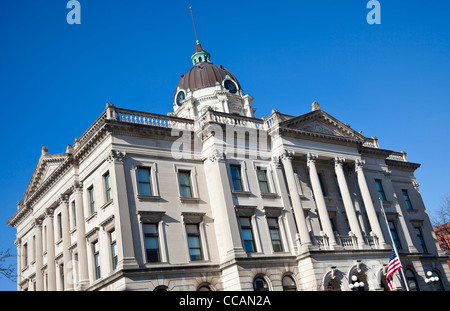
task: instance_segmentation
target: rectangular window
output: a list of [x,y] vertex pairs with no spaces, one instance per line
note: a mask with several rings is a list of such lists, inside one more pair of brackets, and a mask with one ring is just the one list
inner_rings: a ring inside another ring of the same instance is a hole
[[98,241],[96,241],[92,243],[93,245],[93,253],[94,261],[95,275],[95,279],[99,279],[101,277],[100,260],[99,249],[99,245]]
[[88,187],[89,202],[90,212],[91,214],[95,213],[95,204],[94,189],[92,185],[89,189]]
[[186,229],[188,240],[189,252],[191,261],[201,260],[203,259],[202,254],[200,235],[199,226],[198,224],[188,224],[187,226],[186,224]]
[[62,231],[62,216],[60,212],[57,216],[57,220],[58,232],[58,238],[61,239],[62,239],[63,234]]
[[147,262],[151,263],[152,262],[160,262],[159,239],[158,228],[158,224],[144,224],[143,226],[144,236],[144,240],[145,248],[146,252]]
[[421,248],[422,253],[427,254],[428,252],[425,242],[422,232],[420,228],[415,228],[416,235],[419,241]]
[[339,197],[342,198],[342,195],[340,189],[338,180],[336,174],[335,177],[335,181],[338,191]]
[[379,179],[375,179],[375,181],[377,189],[379,196],[379,197],[382,201],[386,201],[386,196],[382,185],[382,181]]
[[179,178],[179,182],[181,197],[186,198],[191,198],[193,197],[191,181],[191,171],[181,170],[178,172]]
[[103,177],[104,181],[105,191],[105,197],[107,202],[111,200],[112,198],[111,194],[111,190],[110,175],[108,171]]
[[254,240],[251,222],[251,219],[248,217],[241,217],[239,218],[241,230],[245,251],[249,253],[256,252],[255,242]]
[[138,183],[138,189],[139,195],[144,196],[151,196],[153,195],[151,181],[151,169],[149,168],[139,168],[137,169]]
[[407,190],[402,190],[402,193],[406,203],[407,207],[408,210],[412,210],[413,208],[410,200],[409,195]]
[[267,171],[266,169],[258,168],[256,172],[257,173],[257,177],[261,193],[270,193],[270,190],[267,175]]
[[282,242],[281,240],[280,231],[277,218],[267,218],[269,229],[269,231],[272,243],[273,251],[276,252],[282,252],[283,250]]
[[395,225],[394,222],[390,221],[389,222],[389,227],[391,234],[393,240],[396,248],[398,249],[402,249],[402,246],[400,242],[399,236]]
[[73,201],[71,205],[72,215],[72,220],[73,228],[76,228],[76,210],[75,201]]
[[325,190],[325,185],[323,179],[323,177],[321,173],[318,173],[318,177],[321,188],[323,195],[324,196],[326,197],[327,195],[326,188]]
[[237,191],[241,191],[245,190],[243,188],[241,173],[241,166],[239,165],[230,165],[230,169],[232,180],[233,186],[233,190]]
[[65,288],[64,273],[64,264],[60,264],[59,266],[60,280],[61,288],[63,292]]
[[116,235],[116,234],[114,229],[109,232],[110,240],[111,257],[112,261],[112,269],[115,270],[117,266],[118,260],[117,248]]
[[28,266],[28,245],[26,242],[23,246],[24,265],[25,267]]

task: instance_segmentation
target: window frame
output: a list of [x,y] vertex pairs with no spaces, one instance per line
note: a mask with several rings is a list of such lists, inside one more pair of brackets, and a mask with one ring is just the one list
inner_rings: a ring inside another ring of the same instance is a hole
[[105,202],[110,202],[108,201],[112,200],[112,192],[111,179],[111,175],[109,171],[109,170],[102,175],[102,176],[104,188]]
[[[240,227],[243,244],[244,251],[248,254],[251,253],[257,253],[258,251],[256,245],[256,241],[254,231],[253,232],[252,216],[240,216],[238,217],[239,227]],[[245,238],[244,230],[250,232],[251,238],[250,240]],[[243,225],[241,221],[243,219],[248,219],[248,225]],[[252,250],[248,250],[247,247],[247,243],[245,242],[250,242],[251,246],[252,246]]]
[[[188,246],[189,256],[191,262],[194,261],[200,261],[204,260],[204,259],[201,234],[200,224],[198,223],[186,223],[185,226],[186,233]],[[191,252],[191,250],[199,250],[200,255],[200,258],[195,258],[193,259]],[[198,246],[199,247],[191,247],[190,238],[194,238],[197,240]],[[197,232],[193,233],[188,231],[188,226],[195,226]]]
[[[274,253],[277,253],[284,252],[284,245],[282,236],[281,229],[279,222],[279,217],[273,217],[267,216],[269,217],[266,217],[269,230],[269,234],[271,241],[272,249]],[[272,234],[272,230],[276,230],[278,235],[278,239],[277,240],[273,238]],[[275,245],[274,242],[278,240],[280,249],[278,250],[275,249]],[[276,224],[276,226],[271,225],[270,220],[274,220]]]
[[93,262],[94,273],[93,275],[95,280],[97,280],[101,278],[101,267],[100,248],[100,243],[98,238],[91,242],[91,246]]
[[382,181],[381,179],[375,179],[375,183],[378,195],[381,200],[381,201],[386,202],[387,200],[386,192],[385,192]]
[[[232,191],[236,191],[243,192],[245,191],[242,173],[242,166],[241,164],[231,163],[229,165],[231,183],[232,187]],[[233,173],[233,168],[236,169],[239,176],[238,177],[240,178],[234,178]],[[236,189],[235,185],[235,181],[238,181],[240,186],[240,189]]]
[[96,210],[95,201],[95,193],[94,186],[93,184],[87,188],[88,197],[88,201],[89,215],[91,215],[95,214]]
[[[142,223],[144,244],[145,258],[145,262],[149,264],[159,263],[162,262],[161,249],[159,223],[151,222],[147,223]],[[156,241],[157,248],[147,248],[147,243],[146,243],[148,238],[153,239]],[[145,227],[147,226],[154,226],[155,228],[155,232],[157,233],[146,233]],[[150,260],[149,252],[147,251],[153,251],[157,250],[156,251],[157,260]]]
[[406,189],[401,189],[402,193],[404,199],[406,204],[407,210],[414,210],[411,200],[411,199],[409,195],[409,191]]

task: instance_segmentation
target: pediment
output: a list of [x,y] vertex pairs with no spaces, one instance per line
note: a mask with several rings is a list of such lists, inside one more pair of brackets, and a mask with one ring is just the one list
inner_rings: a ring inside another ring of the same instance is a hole
[[366,139],[363,134],[352,129],[349,125],[342,122],[338,120],[322,110],[317,110],[312,112],[302,115],[280,123],[280,127],[290,129],[298,130],[308,132],[333,136],[351,138],[365,141]]
[[23,201],[38,189],[40,185],[44,183],[67,157],[67,154],[58,154],[54,155],[41,155],[41,156],[37,164],[26,191],[24,195]]

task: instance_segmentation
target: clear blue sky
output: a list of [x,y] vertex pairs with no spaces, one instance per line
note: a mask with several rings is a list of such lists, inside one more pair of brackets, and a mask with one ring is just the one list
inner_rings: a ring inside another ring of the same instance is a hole
[[[312,102],[317,100],[325,111],[369,137],[377,135],[382,148],[407,151],[410,161],[422,163],[416,174],[425,203],[430,212],[437,209],[443,196],[449,192],[450,161],[445,157],[450,153],[449,135],[450,131],[450,34],[450,1],[419,1],[381,0],[381,25],[368,25],[366,1],[309,0],[283,1],[246,0],[210,1],[201,0],[169,1],[81,0],[81,25],[67,25],[67,1],[28,1],[0,0],[0,86],[2,158],[0,172],[0,248],[14,247],[15,230],[5,224],[15,211],[17,202],[21,199],[39,158],[42,146],[48,146],[50,153],[60,153],[88,128],[110,102],[120,107],[164,114],[171,111],[174,89],[179,79],[191,66],[190,59],[196,45],[189,9],[193,5],[200,40],[204,48],[211,53],[213,62],[224,66],[235,74],[246,92],[254,97],[258,117],[267,116],[274,107],[284,113],[299,115],[310,111]],[[2,278],[0,282],[0,290],[16,290],[16,284]]]

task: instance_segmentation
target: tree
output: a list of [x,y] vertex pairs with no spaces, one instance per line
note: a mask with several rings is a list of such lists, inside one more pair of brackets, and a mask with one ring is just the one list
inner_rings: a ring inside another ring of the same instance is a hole
[[448,256],[450,253],[450,193],[445,197],[443,199],[440,208],[435,214],[432,218],[432,222],[436,236],[440,246],[446,253]]
[[0,250],[0,278],[5,277],[14,282],[16,281],[16,271],[15,266],[17,265],[13,264],[7,263],[7,260],[16,257],[15,255],[11,254],[11,251],[9,247],[8,249],[4,250]]

